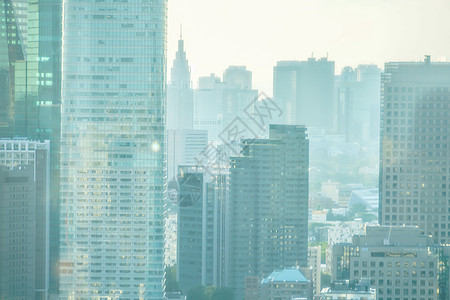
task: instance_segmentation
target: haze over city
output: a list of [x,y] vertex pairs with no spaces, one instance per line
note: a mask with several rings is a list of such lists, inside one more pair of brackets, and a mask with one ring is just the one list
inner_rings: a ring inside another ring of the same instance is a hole
[[272,95],[272,80],[273,66],[280,60],[305,60],[313,54],[316,58],[327,56],[336,62],[336,74],[345,66],[355,67],[359,64],[376,64],[381,67],[388,61],[421,61],[424,54],[429,54],[436,60],[444,60],[449,57],[450,46],[446,37],[450,36],[450,1],[444,0],[297,0],[266,1],[248,0],[212,1],[208,0],[174,0],[169,2],[168,37],[168,65],[174,58],[182,24],[186,51],[192,70],[192,80],[195,88],[199,76],[206,76],[213,72],[220,77],[228,65],[246,65],[253,73],[254,87]]

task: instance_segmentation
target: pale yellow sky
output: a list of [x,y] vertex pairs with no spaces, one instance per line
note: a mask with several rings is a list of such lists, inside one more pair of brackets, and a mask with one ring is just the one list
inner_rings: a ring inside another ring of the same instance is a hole
[[168,68],[169,76],[179,37],[180,24],[183,23],[183,36],[188,57],[192,70],[192,81],[196,87],[198,77],[215,73],[221,76],[226,67],[230,65],[246,65],[253,73],[254,87],[271,95],[273,67],[278,60],[304,60],[311,56],[320,57],[328,55],[329,59],[336,61],[336,74],[346,65],[355,66],[362,63],[374,63],[382,66],[385,61],[421,60],[424,54],[431,54],[433,60],[442,60],[446,57],[450,59],[450,0],[280,0],[276,1],[260,0],[169,0]]

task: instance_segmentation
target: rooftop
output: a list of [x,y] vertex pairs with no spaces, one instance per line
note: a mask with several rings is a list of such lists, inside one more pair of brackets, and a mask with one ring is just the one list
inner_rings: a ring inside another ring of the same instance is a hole
[[309,282],[309,281],[298,269],[294,268],[286,268],[283,270],[277,270],[273,271],[270,275],[261,281],[261,284],[265,284],[273,282]]

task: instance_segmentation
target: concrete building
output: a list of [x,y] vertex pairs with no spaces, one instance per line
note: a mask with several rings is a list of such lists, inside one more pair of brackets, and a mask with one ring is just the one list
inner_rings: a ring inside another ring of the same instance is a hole
[[165,228],[165,266],[173,266],[177,264],[177,212],[173,210],[169,210],[167,213]]
[[275,269],[293,266],[307,267],[308,215],[308,141],[305,127],[292,125],[270,125],[269,139],[242,140],[242,155],[230,158],[230,171],[229,228],[227,283],[234,290],[236,299],[244,297],[246,277],[256,277],[261,278]]
[[285,268],[282,270],[276,270],[274,271],[260,282],[258,294],[259,294],[259,300],[312,300],[312,284],[302,273],[299,269],[293,268]]
[[[238,117],[249,127],[258,134],[261,129],[256,130],[254,124],[249,116],[245,112],[253,113],[253,103],[259,94],[257,90],[252,89],[252,73],[243,66],[231,66],[225,70],[223,77],[223,81],[214,74],[204,77],[200,77],[198,88],[194,93],[194,129],[207,130],[209,141],[221,142],[220,135],[225,128],[230,125]],[[255,136],[247,136],[249,138]]]
[[64,24],[62,68],[63,72],[61,137],[60,224],[61,228],[59,273],[60,283],[60,299],[77,298],[100,298],[115,297],[120,294],[120,299],[137,299],[161,300],[164,296],[164,237],[166,178],[166,59],[167,1],[160,0],[148,1],[129,0],[125,2],[111,1],[107,3],[87,0],[66,0],[64,4]]
[[308,247],[308,266],[311,271],[311,278],[313,295],[320,295],[321,287],[321,246],[316,246],[314,247]]
[[[61,119],[61,84],[62,18],[62,0],[5,0],[0,2],[0,12],[3,17],[0,24],[0,137],[25,137],[31,140],[49,140],[51,145],[50,152],[50,246],[50,289],[53,296],[57,296],[59,291],[58,283],[59,243],[59,187]],[[9,93],[9,107],[4,106],[4,97]],[[6,127],[4,117],[6,113],[10,121]],[[9,65],[3,63],[9,59]]]
[[280,61],[274,68],[273,91],[274,99],[281,107],[285,113],[283,123],[288,124],[305,124],[308,128],[313,127],[318,127],[324,129],[330,129],[334,128],[335,119],[334,90],[335,63],[325,58],[318,59],[310,58],[306,61]]
[[370,287],[370,283],[368,279],[364,279],[359,281],[352,281],[347,280],[343,281],[332,281],[330,287],[325,289],[321,294],[320,300],[376,300],[376,290]]
[[180,166],[178,175],[179,191],[179,203],[177,209],[177,278],[183,292],[188,293],[192,288],[202,285],[206,286],[211,285],[219,287],[224,286],[225,258],[225,233],[226,227],[225,218],[227,197],[228,193],[227,188],[228,184],[227,169],[224,174],[218,174],[210,175],[204,168],[189,166]]
[[0,217],[2,221],[0,224],[0,254],[2,258],[0,261],[0,297],[3,299],[35,299],[36,276],[35,271],[36,265],[34,250],[36,246],[35,233],[34,227],[36,222],[36,188],[34,178],[34,169],[32,165],[18,166],[11,170],[1,165],[0,170]]
[[200,158],[200,153],[206,149],[208,144],[208,130],[185,130],[179,129],[177,130],[168,130],[168,143],[167,141],[168,149],[167,157],[168,173],[168,180],[176,180],[179,165],[197,165]]
[[350,67],[345,67],[342,71],[336,86],[337,98],[337,129],[339,134],[345,135],[347,142],[357,142],[361,144],[374,140],[379,136],[380,86],[381,70],[375,65],[360,65],[354,70]]
[[50,213],[50,141],[41,142],[15,138],[17,139],[0,139],[0,221],[0,258],[0,298],[10,299],[47,299],[49,295],[50,279],[49,235]]
[[171,79],[167,89],[167,126],[169,130],[192,130],[193,128],[194,109],[193,94],[193,90],[191,86],[191,77],[190,68],[184,47],[184,41],[180,35],[180,39],[178,42],[178,50],[176,54],[171,71]]
[[380,224],[389,226],[404,225],[418,226],[423,235],[432,235],[435,243],[450,244],[450,203],[447,198],[450,193],[450,178],[448,174],[450,163],[450,150],[448,146],[450,129],[449,117],[450,113],[450,63],[433,63],[427,56],[424,62],[413,62],[385,63],[385,72],[382,77],[382,88],[381,103],[382,107],[381,120],[380,183],[380,195],[379,218]]
[[376,288],[378,300],[397,299],[425,299],[429,300],[440,299],[449,299],[449,280],[447,263],[448,259],[449,248],[442,246],[434,246],[432,238],[420,234],[420,230],[416,227],[367,226],[364,235],[354,236],[351,244],[337,244],[333,246],[332,275],[332,280],[358,280],[369,278],[371,287]]

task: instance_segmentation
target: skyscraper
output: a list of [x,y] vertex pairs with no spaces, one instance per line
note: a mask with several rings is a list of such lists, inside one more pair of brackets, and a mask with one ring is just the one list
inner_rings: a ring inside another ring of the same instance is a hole
[[227,254],[228,268],[227,274],[228,284],[235,291],[236,299],[241,299],[244,295],[245,282],[247,277],[257,277],[261,278],[276,269],[295,266],[306,267],[307,261],[308,187],[309,150],[305,126],[293,125],[270,125],[269,139],[243,140],[242,155],[230,158],[230,170],[229,225],[228,250]]
[[335,65],[333,61],[328,61],[326,57],[318,60],[314,58],[310,58],[306,61],[281,61],[274,67],[273,88],[274,99],[285,113],[284,116],[284,123],[289,124],[304,124],[308,127],[318,127],[324,129],[333,129],[335,120],[335,107],[333,102]]
[[224,173],[216,173],[212,175],[201,167],[185,166],[180,166],[178,175],[179,191],[179,204],[177,210],[177,223],[178,227],[177,234],[177,276],[182,290],[186,293],[191,289],[200,285],[220,287],[224,286],[225,255],[226,205],[228,193],[228,184],[227,170],[223,169]]
[[49,291],[49,225],[50,203],[50,144],[49,140],[42,142],[22,139],[0,139],[0,221],[0,258],[0,298],[43,299],[48,299]]
[[164,205],[166,168],[165,164],[166,52],[167,0],[143,1],[137,0],[100,2],[65,0],[64,7],[63,63],[61,158],[61,186],[60,298],[119,297],[123,299],[162,299],[164,292]]
[[167,144],[168,152],[167,156],[168,174],[168,180],[176,180],[179,165],[196,165],[202,151],[204,151],[208,143],[208,132],[205,130],[168,130],[168,140]]
[[345,67],[342,71],[336,86],[337,94],[337,129],[339,133],[345,135],[347,142],[358,142],[361,144],[376,140],[379,133],[379,116],[380,86],[381,70],[375,65],[360,65],[354,70],[350,67]]
[[178,48],[171,72],[171,81],[168,86],[167,95],[167,123],[168,129],[182,129],[186,130],[193,129],[193,113],[194,109],[193,96],[193,91],[191,87],[191,75],[189,66],[184,47],[184,41],[180,35],[180,39],[178,42]]
[[450,160],[449,136],[450,130],[449,116],[450,112],[450,63],[432,63],[428,56],[424,62],[414,62],[385,63],[385,72],[382,77],[381,112],[380,189],[379,222],[383,225],[410,225],[419,226],[421,234],[432,235],[435,243],[450,243],[450,203],[448,199],[450,192],[449,176]]
[[[244,112],[253,113],[254,107],[254,102],[258,95],[258,91],[252,88],[252,73],[247,70],[245,66],[230,66],[225,71],[223,75],[223,81],[218,77],[213,74],[199,78],[199,86],[194,95],[194,129],[208,130],[208,137],[210,141],[221,142],[220,136],[224,129],[239,117],[248,126],[252,127],[252,122],[249,116]],[[259,134],[261,129],[251,128]]]
[[2,15],[0,41],[0,86],[0,110],[0,137],[24,137],[34,140],[50,140],[51,179],[50,204],[51,240],[50,238],[51,256],[50,269],[51,273],[50,286],[53,293],[58,292],[57,277],[57,267],[59,247],[59,145],[61,122],[60,118],[61,78],[61,34],[62,0],[7,0],[0,2]]
[[0,137],[12,136],[14,123],[14,113],[16,69],[16,63],[25,60],[25,51],[24,46],[22,43],[22,34],[19,28],[19,18],[17,18],[15,8],[11,0],[2,0],[0,3],[0,13],[1,17],[0,22]]

